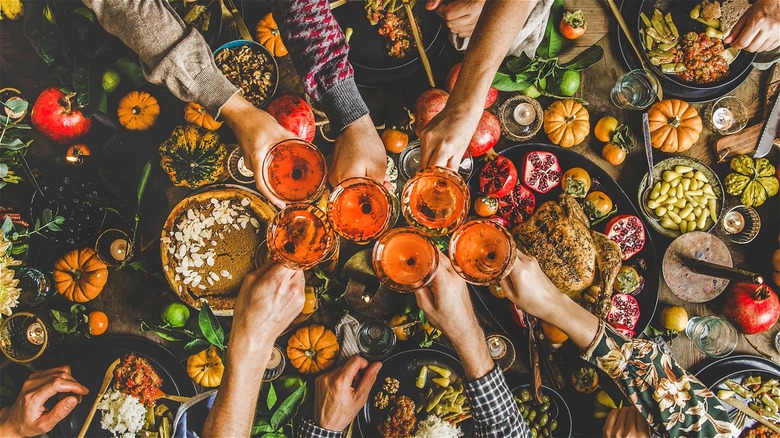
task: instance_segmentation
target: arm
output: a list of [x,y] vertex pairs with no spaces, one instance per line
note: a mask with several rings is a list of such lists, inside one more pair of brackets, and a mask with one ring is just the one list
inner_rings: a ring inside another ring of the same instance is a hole
[[331,13],[328,0],[285,0],[272,3],[283,37],[303,84],[304,90],[321,105],[328,117],[331,129],[339,134],[336,139],[333,164],[329,171],[331,184],[335,185],[350,177],[367,176],[381,183],[384,178],[386,165],[384,147],[378,135],[354,80],[354,72],[347,58],[349,49],[341,29]]
[[[0,410],[0,437],[20,437],[35,436],[47,433],[53,429],[57,423],[69,415],[81,400],[81,396],[88,394],[88,389],[74,380],[68,366],[33,372],[25,382],[17,399],[12,406]],[[66,395],[50,410],[44,406],[47,401],[58,394]]]
[[458,79],[445,107],[423,130],[420,137],[422,146],[421,167],[436,165],[443,166],[456,170],[481,117],[486,96],[496,72],[537,1],[527,0],[495,0],[486,2],[466,52]]
[[780,3],[776,0],[756,0],[743,15],[731,30],[723,43],[730,43],[733,48],[744,49],[751,52],[763,52],[772,51],[780,47],[780,33],[777,29],[780,25]]
[[502,372],[495,365],[490,355],[484,333],[477,320],[466,284],[453,269],[447,257],[439,253],[439,268],[430,287],[426,287],[415,291],[418,304],[434,326],[440,329],[452,343],[463,365],[465,376],[468,381],[464,386],[471,408],[472,415],[475,422],[475,434],[479,437],[505,437],[528,436],[529,432],[509,389]]
[[457,0],[446,3],[441,0],[428,0],[426,4],[426,9],[433,10],[444,19],[449,30],[453,34],[461,38],[467,38],[471,36],[484,6],[486,0]]
[[507,292],[507,297],[525,311],[542,319],[564,331],[576,345],[584,350],[582,357],[599,368],[615,381],[629,401],[636,407],[655,431],[670,436],[697,436],[702,437],[731,436],[730,424],[726,412],[708,388],[679,366],[671,356],[662,352],[658,346],[651,341],[625,338],[557,289],[542,272],[535,258],[519,253],[511,274],[500,283]]
[[304,298],[304,280],[302,271],[295,271],[276,265],[263,275],[258,272],[250,273],[244,281],[236,302],[232,329],[227,353],[226,366],[222,384],[204,426],[203,433],[204,437],[231,436],[249,436],[254,416],[258,395],[262,381],[262,377],[271,354],[274,341],[299,313],[303,306]]

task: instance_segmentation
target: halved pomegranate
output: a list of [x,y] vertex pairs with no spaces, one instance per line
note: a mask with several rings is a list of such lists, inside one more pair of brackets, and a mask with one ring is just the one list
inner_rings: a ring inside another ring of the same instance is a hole
[[500,138],[501,130],[499,122],[496,116],[484,109],[475,132],[468,146],[468,152],[474,157],[478,157],[484,154],[493,148]]
[[[447,89],[451,94],[453,90],[461,69],[463,63],[458,63],[453,66],[449,72],[446,79]],[[498,94],[498,90],[491,86],[489,89],[487,94],[484,108],[488,108],[496,101]]]
[[510,310],[513,319],[515,323],[522,327],[527,329],[528,327],[526,316],[524,312],[512,302],[509,302]]
[[560,184],[562,175],[561,167],[556,156],[551,153],[543,151],[534,151],[526,154],[523,171],[523,182],[530,188],[540,193],[546,193]]
[[518,176],[516,168],[513,162],[504,156],[497,155],[492,159],[488,161],[482,169],[479,176],[479,184],[481,192],[489,196],[497,198],[502,197],[510,193],[516,184]]
[[619,215],[610,220],[606,227],[605,232],[608,238],[619,244],[623,260],[628,260],[642,250],[645,244],[646,240],[645,228],[642,222],[637,216],[631,215]]
[[613,323],[612,326],[616,331],[629,338],[633,338],[636,334],[634,330],[628,328],[618,323]]
[[536,203],[536,199],[533,193],[522,185],[518,183],[510,193],[498,199],[499,207],[498,214],[510,222],[511,225],[513,226],[528,219],[533,213]]
[[449,97],[449,93],[441,89],[431,88],[420,94],[415,102],[414,109],[414,116],[415,120],[413,128],[416,135],[419,136],[425,126],[437,115],[444,109]]
[[487,218],[487,219],[503,227],[508,229],[511,225],[509,221],[503,217],[498,215],[494,215]]
[[635,297],[631,295],[618,293],[613,295],[611,301],[612,306],[607,316],[607,321],[616,328],[623,327],[629,330],[634,330],[639,319],[640,315],[640,310],[638,302]]

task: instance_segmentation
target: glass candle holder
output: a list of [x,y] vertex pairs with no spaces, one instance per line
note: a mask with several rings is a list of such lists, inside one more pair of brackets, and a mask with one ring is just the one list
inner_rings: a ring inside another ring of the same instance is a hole
[[743,101],[735,96],[723,96],[711,104],[706,107],[705,112],[704,120],[709,128],[721,135],[728,135],[736,133],[742,130],[746,125],[748,121],[748,111]]
[[16,269],[15,276],[19,281],[18,287],[22,290],[19,299],[19,304],[22,306],[34,307],[40,304],[50,297],[56,294],[50,275],[38,269],[27,266]]
[[286,365],[285,355],[280,347],[275,344],[272,349],[272,353],[263,376],[263,381],[271,381],[275,380],[282,375]]
[[761,224],[760,216],[755,209],[744,205],[737,205],[724,214],[721,220],[721,226],[726,236],[731,242],[739,244],[746,244],[754,240],[760,232]]
[[620,77],[612,89],[610,95],[612,103],[618,108],[626,110],[641,110],[646,108],[657,99],[657,91],[661,86],[657,78],[650,72],[640,69],[636,69],[628,72]]
[[[399,160],[400,173],[404,180],[410,180],[420,169],[421,145],[419,140],[414,140],[402,151]],[[468,180],[472,174],[474,169],[474,160],[470,153],[467,151],[460,164],[458,172],[464,180]]]
[[543,119],[543,109],[537,100],[527,96],[517,95],[506,100],[499,108],[498,113],[498,117],[502,132],[506,137],[516,141],[525,141],[531,138],[538,132],[542,125]]
[[274,195],[286,203],[303,203],[310,202],[319,197],[325,187],[326,177],[326,167],[325,158],[316,146],[306,141],[298,139],[290,139],[278,143],[272,146],[265,158],[262,169],[264,181]]
[[392,229],[380,238],[373,249],[372,262],[376,274],[382,284],[394,290],[401,292],[410,292],[426,285],[431,281],[438,265],[438,250],[430,240],[417,230],[407,227]]
[[738,340],[738,334],[734,326],[722,317],[712,315],[703,317],[691,317],[684,331],[698,349],[709,356],[717,358],[724,357],[730,354],[735,350]]
[[442,236],[450,233],[459,227],[465,220],[470,204],[470,194],[465,182],[461,176],[447,168],[439,167],[431,167],[420,171],[406,183],[402,194],[401,201],[404,216],[407,222],[425,234],[431,236]]
[[395,332],[388,323],[378,320],[371,320],[361,324],[357,333],[357,342],[360,355],[370,361],[377,361],[382,360],[388,357],[395,346],[397,338]]
[[509,274],[514,262],[516,249],[513,237],[504,227],[489,219],[475,219],[467,222],[453,233],[450,241],[449,252],[449,257],[456,272],[468,282],[472,284],[485,286],[497,282]]
[[95,252],[101,261],[110,267],[117,267],[131,258],[133,254],[133,245],[128,235],[124,231],[117,229],[108,229],[101,233],[97,239],[95,245]]
[[324,212],[312,205],[306,204],[291,204],[280,211],[267,228],[267,242],[270,253],[290,269],[303,270],[311,269],[318,264],[327,260],[334,254],[338,245],[338,239]]
[[497,334],[494,334],[487,336],[486,340],[491,357],[498,365],[502,371],[506,371],[514,364],[516,357],[516,351],[512,342],[505,336]]
[[29,312],[17,312],[5,319],[0,326],[0,349],[7,358],[14,362],[23,363],[32,361],[40,357],[48,346],[49,338],[52,328],[46,319]]
[[246,165],[246,161],[240,148],[236,146],[230,153],[228,156],[226,167],[227,166],[228,173],[232,179],[241,184],[252,184],[255,180],[255,173]]
[[343,238],[360,243],[366,243],[385,232],[393,225],[394,209],[394,199],[388,190],[382,185],[369,178],[361,177],[349,178],[334,188],[328,200],[327,216],[335,231]]

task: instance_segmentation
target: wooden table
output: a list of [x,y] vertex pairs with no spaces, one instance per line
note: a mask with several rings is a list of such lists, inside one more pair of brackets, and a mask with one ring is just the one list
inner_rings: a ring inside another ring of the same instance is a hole
[[[111,172],[117,183],[134,190],[137,175],[148,157],[154,155],[159,144],[181,120],[183,104],[166,92],[157,89],[154,93],[160,101],[163,111],[158,125],[147,133],[132,133],[97,124],[86,141],[93,146],[94,156],[82,169],[69,168],[62,160],[65,149],[38,136],[28,155],[29,164],[46,171],[57,170],[86,171],[99,167]],[[583,73],[581,89],[577,95],[588,101],[592,125],[603,115],[610,114],[629,124],[636,139],[641,137],[637,114],[616,110],[609,101],[608,92],[616,80],[626,69],[615,50],[611,34],[617,31],[606,5],[594,0],[565,0],[568,9],[583,8],[588,22],[588,30],[584,37],[572,43],[568,41],[560,58],[569,59],[595,42],[604,47],[604,59]],[[116,334],[139,334],[139,319],[153,319],[160,309],[175,298],[164,283],[128,269],[111,272],[108,284],[101,296],[87,304],[90,310],[100,309],[107,313],[111,321],[108,332]],[[0,85],[18,87],[32,102],[41,90],[56,83],[56,77],[35,55],[22,35],[20,22],[3,21],[0,27]],[[360,89],[377,125],[402,125],[408,117],[405,108],[411,108],[416,96],[428,86],[421,72],[402,87],[383,89]],[[764,222],[761,233],[753,243],[746,245],[729,245],[736,266],[753,269],[771,277],[770,255],[777,246],[778,216],[780,196],[772,198],[758,210]],[[155,166],[149,186],[163,189],[148,191],[143,208],[141,245],[150,255],[155,253],[154,247],[165,216],[173,204],[188,193],[186,189],[172,187],[159,166]],[[639,181],[646,171],[644,157],[639,149],[631,153],[625,163],[618,167],[612,166],[600,157],[601,144],[592,135],[573,150],[596,163],[621,184],[630,197],[636,192]],[[748,104],[752,124],[761,121],[764,73],[756,71],[733,93]],[[751,344],[757,346],[761,353],[778,362],[778,353],[771,344],[778,330],[776,326],[767,332],[741,339],[735,353],[757,354]],[[727,173],[727,164],[717,164],[711,144],[717,137],[705,127],[702,137],[686,154],[711,165],[721,178]],[[673,341],[672,351],[683,367],[694,370],[713,360],[696,351],[684,334]],[[25,213],[33,190],[28,183],[4,188],[0,202]],[[695,304],[681,302],[662,282],[658,304],[681,304],[694,316],[718,313],[717,303]],[[300,93],[301,87],[288,56],[279,60],[282,78],[277,94]],[[30,264],[47,268],[55,258],[64,252],[65,248],[52,248],[39,241],[28,260]],[[459,60],[459,55],[449,47],[433,63],[437,82],[442,84],[449,67]],[[660,259],[671,241],[650,230]],[[68,344],[48,361],[40,362],[39,366],[49,366],[76,350]],[[736,197],[726,196],[727,207],[737,203]],[[247,9],[246,16],[260,17],[260,12]],[[543,131],[532,141],[547,142]],[[518,361],[513,371],[522,372],[525,367]],[[233,135],[224,127],[221,132],[227,140]],[[118,97],[113,96],[108,108],[115,108]],[[656,161],[669,156],[656,151]],[[317,143],[327,150],[330,146],[318,139]],[[482,314],[481,319],[490,326],[490,318]],[[503,139],[497,149],[511,144]],[[159,342],[159,338],[145,332],[147,337]],[[251,17],[248,21],[250,29],[255,22]],[[771,157],[777,164],[777,151]],[[700,112],[706,105],[696,104]],[[500,101],[509,96],[501,94]]]

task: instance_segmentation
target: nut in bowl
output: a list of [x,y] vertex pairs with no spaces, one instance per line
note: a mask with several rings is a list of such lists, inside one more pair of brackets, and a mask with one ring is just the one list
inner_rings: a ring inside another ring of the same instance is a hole
[[648,188],[648,174],[643,178],[639,185],[638,200],[642,214],[656,231],[668,237],[674,238],[691,231],[710,231],[718,222],[724,205],[724,192],[719,178],[708,166],[695,159],[687,157],[674,157],[662,161],[654,166],[654,185]]
[[236,40],[227,43],[217,49],[214,54],[216,64],[229,81],[240,89],[240,94],[248,101],[258,108],[262,108],[270,101],[276,90],[279,81],[278,66],[272,54],[264,47],[254,41]]

